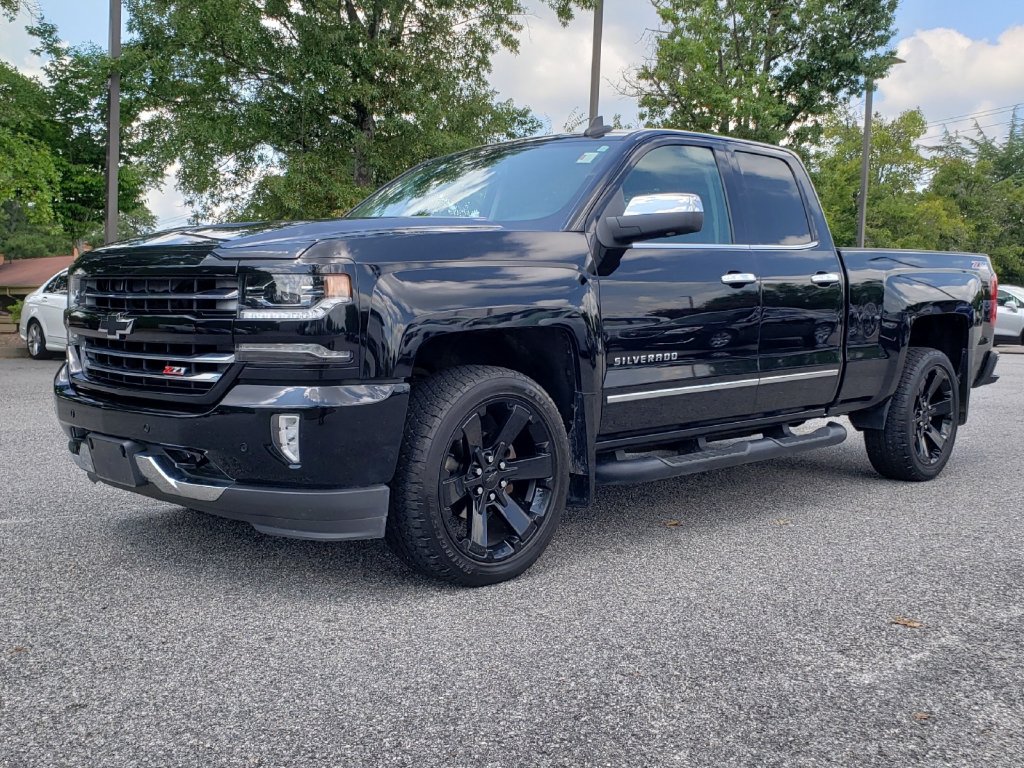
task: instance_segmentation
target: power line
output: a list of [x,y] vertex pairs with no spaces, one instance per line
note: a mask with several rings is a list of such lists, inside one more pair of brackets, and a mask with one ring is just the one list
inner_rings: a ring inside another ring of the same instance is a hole
[[[954,133],[975,131],[980,131],[989,128],[1012,124],[1013,119],[971,128],[958,129]],[[944,138],[945,133],[933,134],[922,138],[917,141],[925,141]]]
[[941,119],[926,125],[926,128],[936,127],[949,122],[957,122],[968,119],[979,117],[993,116],[1000,113],[1010,111],[1020,107],[1023,103],[1016,104],[954,116]]

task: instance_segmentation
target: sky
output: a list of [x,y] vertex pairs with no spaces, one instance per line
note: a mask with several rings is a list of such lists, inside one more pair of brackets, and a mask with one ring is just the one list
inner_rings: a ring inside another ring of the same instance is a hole
[[[989,135],[1005,134],[1012,105],[1024,103],[1024,0],[901,0],[897,13],[894,46],[905,63],[894,67],[888,77],[878,83],[874,109],[888,119],[918,106],[929,122],[929,138],[940,135],[943,128],[970,130],[975,117]],[[564,28],[539,0],[525,0],[528,7],[519,55],[502,52],[494,58],[491,83],[501,96],[531,107],[553,132],[562,131],[572,115],[585,113],[588,102],[592,21],[585,13]],[[605,0],[604,42],[602,48],[601,111],[608,120],[617,113],[629,124],[637,124],[636,100],[622,94],[623,75],[651,54],[658,18],[649,0]],[[63,38],[74,44],[88,42],[107,45],[108,0],[36,0],[44,16],[58,27]],[[12,23],[0,20],[0,56],[31,75],[40,72],[40,62],[30,54],[31,42],[23,30],[24,21]],[[152,191],[147,202],[163,226],[184,223],[189,214],[169,175],[163,189]]]

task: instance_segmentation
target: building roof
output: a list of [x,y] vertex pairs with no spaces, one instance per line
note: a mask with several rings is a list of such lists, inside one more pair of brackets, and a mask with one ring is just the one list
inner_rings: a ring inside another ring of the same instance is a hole
[[73,255],[23,259],[0,262],[0,288],[35,288],[41,285],[58,272],[70,266],[74,259]]

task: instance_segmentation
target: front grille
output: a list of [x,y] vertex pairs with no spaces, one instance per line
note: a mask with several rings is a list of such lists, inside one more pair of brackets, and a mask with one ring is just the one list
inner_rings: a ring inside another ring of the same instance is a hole
[[234,361],[233,353],[224,351],[211,344],[197,344],[118,340],[102,338],[82,338],[80,347],[82,366],[87,380],[100,385],[141,390],[147,393],[201,395],[212,389],[227,371]]
[[232,317],[236,314],[238,302],[237,278],[220,276],[202,277],[128,277],[89,277],[83,279],[79,302],[83,308],[103,312],[121,312],[156,315],[187,315],[201,317]]

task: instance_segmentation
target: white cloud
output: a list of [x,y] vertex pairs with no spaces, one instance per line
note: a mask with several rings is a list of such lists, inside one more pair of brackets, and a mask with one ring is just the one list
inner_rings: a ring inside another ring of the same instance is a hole
[[[953,29],[939,28],[918,31],[897,43],[897,55],[907,62],[895,66],[887,78],[879,83],[879,98],[876,109],[889,119],[903,111],[919,107],[931,125],[929,137],[941,135],[942,120],[989,111],[987,115],[978,115],[977,120],[989,136],[1005,136],[1012,112],[995,110],[1024,101],[1024,25],[1007,28],[995,42],[972,39]],[[973,118],[945,122],[949,129],[973,134]]]
[[31,52],[38,42],[26,32],[25,26],[33,21],[27,10],[23,9],[13,21],[9,21],[4,17],[0,16],[0,58],[16,67],[20,71],[26,75],[43,79],[43,59]]
[[186,225],[193,212],[185,203],[180,192],[176,187],[175,176],[178,169],[177,164],[165,169],[165,174],[161,187],[152,189],[147,194],[146,203],[151,212],[157,217],[159,229]]
[[[547,120],[551,131],[560,132],[573,111],[585,116],[589,101],[590,75],[593,15],[589,12],[577,12],[577,18],[566,27],[562,27],[551,10],[535,0],[531,0],[518,55],[502,52],[495,56],[491,84],[505,98],[512,98],[520,105],[528,106],[540,117]],[[618,112],[628,124],[637,124],[637,108],[635,99],[621,95],[616,88],[622,83],[622,74],[641,63],[651,44],[650,29],[656,27],[658,20],[651,3],[635,2],[606,4],[603,32],[601,72],[600,110],[608,122]]]

